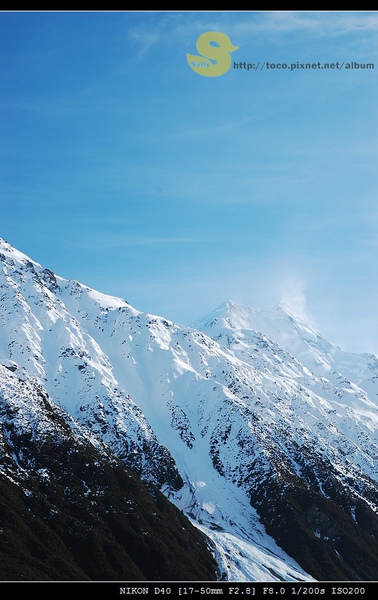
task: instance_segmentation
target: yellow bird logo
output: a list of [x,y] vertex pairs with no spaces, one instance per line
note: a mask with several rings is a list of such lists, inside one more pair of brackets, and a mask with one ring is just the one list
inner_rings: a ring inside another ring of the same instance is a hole
[[222,32],[206,32],[199,36],[196,44],[196,48],[200,56],[190,54],[186,54],[188,63],[192,70],[203,76],[210,77],[214,77],[222,75],[228,71],[231,65],[231,58],[230,53],[238,49],[238,46],[234,46],[228,36]]

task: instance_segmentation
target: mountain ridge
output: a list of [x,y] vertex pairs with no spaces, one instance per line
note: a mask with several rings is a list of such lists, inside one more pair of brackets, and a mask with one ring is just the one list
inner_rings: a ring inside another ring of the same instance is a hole
[[[371,355],[363,356],[355,374],[355,354],[331,355],[335,346],[281,308],[275,314],[281,327],[277,338],[271,317],[269,333],[250,328],[247,317],[258,314],[251,309],[240,311],[234,303],[224,303],[216,315],[196,322],[196,326],[182,327],[164,318],[137,311],[124,300],[102,294],[75,281],[62,279],[4,243],[0,243],[0,320],[1,326],[0,357],[19,372],[24,370],[44,386],[52,402],[63,408],[94,436],[104,441],[118,459],[158,488],[212,541],[221,579],[248,580],[378,579],[376,513],[378,504],[377,427],[377,365]],[[221,314],[224,309],[238,311],[238,327],[232,327]],[[353,543],[360,553],[360,560],[350,554]],[[300,344],[306,349],[296,356],[291,351]],[[259,311],[265,324],[270,321]],[[284,348],[283,332],[288,343]]]

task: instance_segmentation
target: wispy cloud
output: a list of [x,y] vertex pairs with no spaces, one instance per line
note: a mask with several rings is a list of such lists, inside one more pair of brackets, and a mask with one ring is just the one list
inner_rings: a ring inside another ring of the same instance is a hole
[[309,32],[325,34],[340,34],[354,32],[376,32],[378,29],[378,14],[375,12],[365,12],[313,11],[271,11],[269,12],[255,12],[245,13],[244,18],[237,21],[233,27],[233,31],[238,34],[249,34],[252,32],[278,33],[303,31],[309,33]]
[[306,283],[303,277],[302,277],[291,268],[287,268],[280,279],[276,282],[279,288],[280,302],[292,310],[295,315],[310,323],[308,311],[306,293]]
[[194,238],[182,237],[173,237],[171,238],[167,237],[163,238],[153,237],[142,237],[140,238],[127,238],[119,245],[126,246],[136,246],[155,245],[178,244],[188,244],[195,243],[198,241]]
[[374,34],[378,31],[378,13],[374,12],[354,11],[347,12],[329,11],[247,11],[171,12],[167,11],[156,23],[152,12],[150,21],[134,27],[129,34],[129,39],[133,41],[139,49],[138,58],[143,58],[155,49],[157,45],[170,45],[179,39],[184,40],[186,44],[194,44],[199,34],[205,31],[225,31],[236,43],[240,43],[254,36],[267,35],[278,36],[293,33],[301,33],[318,37],[329,36],[337,37],[341,35],[353,33]]
[[190,237],[181,236],[163,237],[143,235],[130,235],[126,233],[112,232],[104,234],[100,233],[93,237],[89,236],[84,238],[77,239],[77,244],[87,247],[92,245],[114,250],[129,247],[156,246],[186,244],[198,243],[197,239]]
[[146,30],[146,28],[140,29],[141,28],[131,31],[129,37],[131,41],[133,41],[138,48],[138,58],[142,58],[152,49],[161,42],[162,37],[160,31],[154,31]]
[[228,35],[245,36],[254,33],[270,33],[274,34],[296,32],[300,31],[319,34],[340,34],[356,32],[375,33],[378,29],[378,12],[370,12],[358,11],[354,12],[324,11],[244,11],[246,12],[212,13],[191,13],[185,23],[176,24],[175,32],[178,36],[208,30],[227,29]]

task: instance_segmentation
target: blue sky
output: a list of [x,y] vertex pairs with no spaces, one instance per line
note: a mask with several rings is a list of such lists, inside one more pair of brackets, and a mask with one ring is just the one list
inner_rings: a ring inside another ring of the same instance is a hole
[[[377,186],[378,12],[55,12],[0,12],[0,236],[60,275],[128,300],[135,308],[167,317],[181,324],[191,323],[228,299],[259,309],[283,301],[344,350],[378,352],[378,234]],[[185,54],[196,54],[196,38],[207,31],[223,31],[237,47],[230,70],[218,77],[203,77],[190,69]],[[256,71],[234,68],[233,63],[320,63],[359,64],[359,69],[264,69]],[[373,62],[374,69],[360,68]]]

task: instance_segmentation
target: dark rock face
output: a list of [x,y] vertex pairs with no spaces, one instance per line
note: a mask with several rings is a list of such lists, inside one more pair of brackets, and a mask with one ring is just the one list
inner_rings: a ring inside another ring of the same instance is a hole
[[[72,427],[72,420],[50,402],[46,394],[39,388],[33,388],[33,384],[20,381],[12,374],[4,378],[13,378],[13,400],[7,399],[0,386],[0,459],[0,580],[167,580],[216,580],[216,564],[205,540],[182,513],[177,509],[155,488],[145,486],[137,475],[130,471],[101,444],[96,448],[92,442]],[[16,389],[28,399],[29,413],[18,403]]]
[[[296,559],[302,567],[320,581],[331,580],[339,581],[374,580],[378,578],[378,516],[366,504],[346,490],[341,494],[337,489],[327,497],[321,494],[305,482],[287,483],[265,481],[263,490],[255,490],[251,497],[268,532],[288,554]],[[349,506],[344,505],[348,501]]]

